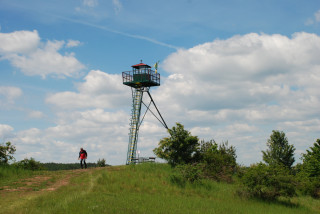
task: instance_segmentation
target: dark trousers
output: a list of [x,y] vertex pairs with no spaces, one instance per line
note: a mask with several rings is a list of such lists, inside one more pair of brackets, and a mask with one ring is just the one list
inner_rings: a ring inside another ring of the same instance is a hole
[[85,159],[81,159],[80,163],[82,170],[83,168],[83,162],[85,166],[86,169],[87,167],[87,165]]

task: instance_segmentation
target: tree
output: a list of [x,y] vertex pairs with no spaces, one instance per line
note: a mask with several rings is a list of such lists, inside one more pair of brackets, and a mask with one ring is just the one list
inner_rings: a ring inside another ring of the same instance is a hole
[[159,147],[154,149],[153,152],[160,158],[167,160],[171,166],[175,166],[178,164],[188,164],[194,162],[196,157],[196,153],[198,149],[199,145],[199,140],[197,136],[192,136],[190,132],[184,129],[184,126],[179,123],[176,123],[176,127],[171,128],[173,129],[168,129],[170,136],[165,138],[161,139],[159,143]]
[[317,139],[313,146],[314,147],[310,147],[310,152],[309,150],[305,151],[307,152],[306,154],[302,154],[303,166],[303,168],[310,178],[311,177],[315,177],[320,176],[320,139]]
[[273,130],[271,135],[267,142],[268,149],[266,151],[262,151],[263,155],[263,160],[269,165],[282,165],[291,168],[291,167],[295,160],[294,157],[294,153],[295,149],[293,145],[289,145],[287,137],[286,137],[284,132],[275,130]]
[[14,154],[16,150],[15,146],[12,145],[11,142],[7,142],[6,144],[0,144],[0,164],[8,164],[9,159],[10,160],[14,160],[13,154]]

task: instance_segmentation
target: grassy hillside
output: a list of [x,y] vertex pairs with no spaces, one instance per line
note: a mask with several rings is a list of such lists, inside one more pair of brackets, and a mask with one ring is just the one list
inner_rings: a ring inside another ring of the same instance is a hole
[[18,179],[14,176],[7,176],[4,183],[4,173],[0,174],[0,213],[113,213],[247,213],[309,213],[320,213],[320,201],[307,197],[299,197],[279,202],[267,202],[251,199],[243,199],[236,195],[237,185],[205,181],[200,184],[177,185],[170,180],[172,170],[167,164],[143,164],[134,166],[117,166],[83,170],[68,170],[51,172],[45,171],[34,175],[25,173]]

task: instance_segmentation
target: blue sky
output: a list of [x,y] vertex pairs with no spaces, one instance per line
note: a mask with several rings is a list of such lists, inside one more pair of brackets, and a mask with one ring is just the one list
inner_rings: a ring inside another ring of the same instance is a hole
[[[258,1],[248,0],[212,1],[206,0],[152,1],[96,0],[50,1],[30,0],[26,1],[10,0],[0,0],[0,142],[10,141],[17,147],[16,160],[33,157],[42,162],[75,162],[80,147],[87,148],[90,162],[95,162],[100,158],[105,158],[109,164],[124,164],[126,160],[131,100],[131,90],[122,84],[121,73],[142,60],[151,66],[160,59],[159,71],[162,77],[161,86],[150,91],[170,128],[178,121],[201,139],[214,139],[218,142],[227,141],[236,147],[239,163],[247,165],[261,160],[261,150],[266,150],[266,142],[273,130],[280,130],[285,132],[289,140],[296,148],[296,159],[319,138],[320,128],[319,110],[320,106],[319,82],[320,78],[320,1]],[[166,130],[149,113],[141,127],[138,148],[143,156],[153,156],[152,149],[156,147],[161,138],[167,136]]]

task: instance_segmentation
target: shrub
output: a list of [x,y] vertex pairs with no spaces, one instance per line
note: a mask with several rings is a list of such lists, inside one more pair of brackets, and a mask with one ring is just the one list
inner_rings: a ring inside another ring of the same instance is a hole
[[178,169],[182,175],[185,180],[189,182],[193,183],[202,179],[200,178],[203,178],[203,172],[202,174],[203,169],[203,165],[201,164],[193,163],[195,164],[190,164],[182,165],[178,166]]
[[33,158],[27,159],[26,157],[25,159],[14,163],[13,166],[15,166],[19,168],[30,170],[42,170],[44,169],[42,165],[39,161],[37,161]]
[[203,169],[203,173],[205,177],[219,181],[225,181],[230,182],[232,181],[232,177],[235,172],[237,166],[236,161],[236,157],[235,148],[232,146],[228,147],[228,142],[222,142],[219,146],[214,140],[210,140],[212,141],[206,142],[202,141],[200,144],[200,148],[199,153],[200,161],[204,164]]
[[313,197],[314,198],[320,198],[320,177],[314,177],[307,179],[307,181],[304,186],[305,187],[304,189],[304,193],[305,193]]
[[269,199],[273,200],[280,196],[291,197],[295,195],[294,181],[293,177],[290,173],[289,169],[281,165],[275,165],[269,166],[260,162],[259,164],[251,166],[246,172],[241,179],[242,182],[245,187],[245,189],[248,193],[248,195],[265,199]]
[[185,186],[187,182],[192,183],[201,183],[201,179],[203,178],[203,164],[193,163],[195,164],[190,164],[180,165],[176,166],[176,167],[173,174],[170,175],[170,178],[171,182],[176,184],[181,187],[183,187]]
[[297,189],[302,192],[301,193],[305,195],[309,195],[314,198],[320,198],[320,177],[309,177],[302,173],[298,175],[297,182]]
[[297,188],[302,194],[309,195],[314,198],[320,198],[320,176],[309,176],[311,175],[310,172],[307,167],[306,168],[304,163],[302,164],[297,164],[294,169],[296,171],[294,171],[296,176],[297,184]]
[[97,164],[98,167],[105,167],[106,165],[106,160],[104,159],[100,159],[102,160],[98,159]]

